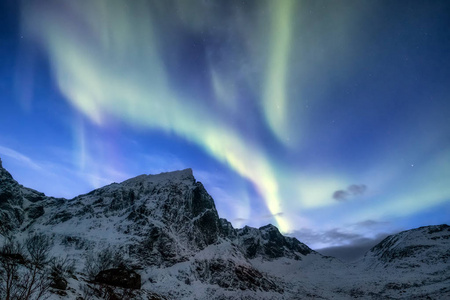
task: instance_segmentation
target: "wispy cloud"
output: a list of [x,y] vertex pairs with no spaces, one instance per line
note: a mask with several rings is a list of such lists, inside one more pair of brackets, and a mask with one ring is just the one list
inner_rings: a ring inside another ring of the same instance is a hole
[[354,223],[346,224],[341,227],[319,230],[321,229],[305,228],[295,231],[291,234],[299,239],[299,240],[316,249],[357,245],[379,239],[379,238],[395,231],[400,231],[400,229],[394,230],[389,222],[368,219]]
[[6,156],[7,156],[32,168],[36,170],[43,170],[43,168],[29,157],[17,151],[10,148],[6,147],[0,145],[0,154]]
[[245,218],[235,218],[234,221],[237,222],[243,222],[249,220]]
[[335,228],[330,230],[322,231],[317,231],[313,229],[308,228],[304,228],[293,232],[292,235],[296,236],[299,240],[309,245],[339,245],[348,244],[355,240],[360,239],[362,236],[359,234],[345,231],[339,228]]
[[355,239],[349,244],[340,246],[330,247],[315,250],[322,254],[335,257],[344,261],[348,261],[349,262],[357,260],[362,257],[365,253],[382,240],[389,234],[381,233],[374,238],[360,237]]

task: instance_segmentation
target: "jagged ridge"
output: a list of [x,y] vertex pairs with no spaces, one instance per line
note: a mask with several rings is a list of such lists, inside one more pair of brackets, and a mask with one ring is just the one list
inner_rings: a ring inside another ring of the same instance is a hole
[[[84,254],[103,248],[112,247],[120,251],[133,269],[137,270],[142,277],[142,291],[147,294],[156,292],[168,299],[200,299],[215,298],[230,299],[243,298],[254,299],[339,298],[360,297],[377,299],[381,297],[403,298],[417,295],[437,298],[450,294],[449,285],[450,278],[449,255],[449,229],[447,225],[425,227],[400,233],[387,238],[368,252],[362,261],[353,266],[344,264],[335,259],[322,256],[294,238],[283,236],[274,225],[267,225],[258,229],[249,227],[235,229],[226,219],[220,219],[213,200],[201,183],[195,180],[191,169],[153,175],[141,175],[119,183],[114,183],[70,200],[48,197],[44,194],[22,186],[3,168],[0,159],[0,224],[3,231],[14,231],[19,234],[31,232],[43,232],[52,236],[55,242],[54,253],[67,253],[79,262],[78,271],[82,277]],[[67,297],[76,297],[80,292],[75,289]]]

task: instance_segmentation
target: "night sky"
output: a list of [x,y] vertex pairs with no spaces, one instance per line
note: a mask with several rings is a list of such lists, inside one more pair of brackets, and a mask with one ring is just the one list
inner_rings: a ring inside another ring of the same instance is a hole
[[28,1],[2,0],[0,6],[0,155],[4,165],[21,184],[55,196],[70,198],[98,187],[142,174],[152,174],[190,167],[215,200],[220,216],[228,219],[236,227],[274,224],[284,233],[296,237],[313,248],[337,247],[348,252],[371,244],[387,234],[420,226],[450,222],[450,1],[207,1],[141,1],[107,0],[66,1],[62,0]]

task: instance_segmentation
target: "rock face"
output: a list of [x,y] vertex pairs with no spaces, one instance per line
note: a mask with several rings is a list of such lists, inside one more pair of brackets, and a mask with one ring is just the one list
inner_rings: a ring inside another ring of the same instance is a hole
[[22,189],[19,185],[7,171],[2,167],[0,162],[0,223],[0,227],[4,230],[10,230],[19,227],[22,223],[24,218],[22,209],[23,203]]
[[24,187],[15,181],[9,172],[5,169],[4,169],[0,159],[0,232],[6,231],[10,231],[14,229],[19,228],[24,224],[24,221],[28,221],[26,211],[31,219],[44,215],[44,207],[41,203],[51,203],[58,199],[51,197],[46,197],[44,194],[29,188]]
[[241,246],[242,250],[246,253],[249,258],[254,258],[258,256],[265,257],[271,259],[286,257],[293,258],[297,260],[301,259],[301,257],[312,253],[312,250],[304,244],[299,242],[297,239],[283,236],[275,226],[269,224],[258,229],[249,227],[247,226],[241,229],[236,230],[237,238],[235,238]]
[[378,299],[450,298],[450,231],[447,225],[425,227],[400,233],[387,238],[368,252],[361,261],[353,265],[347,265],[331,257],[324,257],[296,239],[283,236],[275,226],[269,225],[258,228],[245,227],[237,230],[226,219],[220,219],[213,200],[200,182],[196,181],[190,169],[155,175],[142,175],[122,182],[109,185],[69,200],[49,197],[37,191],[21,186],[0,164],[0,231],[25,235],[31,232],[49,234],[54,242],[53,253],[77,260],[77,278],[57,284],[65,289],[67,300],[82,297],[83,291],[79,286],[91,284],[83,281],[86,277],[84,263],[89,254],[110,248],[121,257],[127,267],[101,269],[95,278],[96,282],[119,288],[133,289],[133,299],[236,299],[347,299],[355,298]]

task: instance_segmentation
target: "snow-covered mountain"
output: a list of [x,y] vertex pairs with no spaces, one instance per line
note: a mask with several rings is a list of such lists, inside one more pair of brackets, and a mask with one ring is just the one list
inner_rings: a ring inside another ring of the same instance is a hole
[[[52,254],[75,260],[75,272],[68,279],[68,285],[61,290],[52,287],[51,299],[94,299],[102,297],[96,288],[104,273],[88,277],[93,255],[106,251],[120,257],[121,272],[133,277],[133,288],[128,290],[131,299],[343,299],[356,298],[373,299],[450,298],[450,228],[446,225],[425,227],[400,233],[389,237],[370,250],[362,260],[353,264],[346,264],[332,257],[323,256],[294,238],[283,236],[273,224],[257,228],[246,227],[236,230],[227,220],[219,218],[214,202],[201,183],[196,181],[190,169],[155,175],[142,175],[122,182],[109,185],[69,200],[51,197],[18,184],[2,166],[0,160],[0,223],[2,231],[13,233],[19,240],[36,233],[43,233],[53,240]],[[120,284],[109,282],[113,289],[120,290]]]

